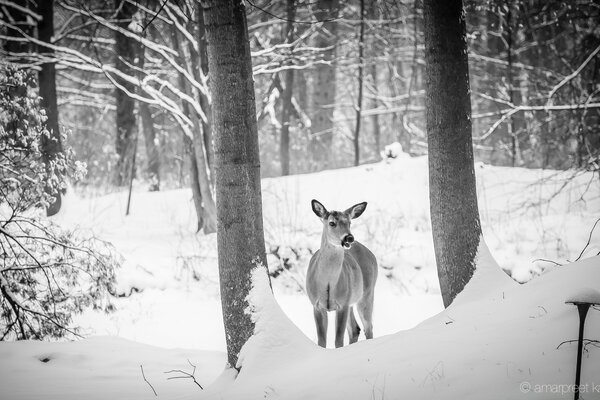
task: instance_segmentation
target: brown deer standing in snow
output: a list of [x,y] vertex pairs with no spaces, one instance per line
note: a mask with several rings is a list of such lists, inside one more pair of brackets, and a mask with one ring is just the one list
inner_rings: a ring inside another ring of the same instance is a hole
[[343,212],[329,211],[317,200],[311,200],[312,210],[323,222],[323,231],[320,248],[312,257],[308,267],[306,287],[309,298],[313,305],[319,345],[326,348],[326,341],[328,321],[327,311],[336,311],[335,346],[342,347],[344,343],[344,333],[347,328],[350,343],[357,342],[360,331],[353,310],[355,304],[362,322],[367,340],[373,338],[373,327],[372,320],[375,282],[377,277],[377,260],[369,249],[355,240],[350,230],[350,221],[360,216],[366,208],[367,202],[356,204]]

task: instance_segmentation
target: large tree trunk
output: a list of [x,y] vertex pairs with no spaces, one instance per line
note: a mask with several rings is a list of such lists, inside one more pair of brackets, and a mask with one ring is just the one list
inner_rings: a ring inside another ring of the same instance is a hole
[[[134,171],[133,163],[136,133],[135,101],[125,91],[135,93],[135,85],[116,76],[115,81],[125,89],[115,89],[116,103],[116,135],[115,150],[118,157],[114,177],[115,186],[125,186],[131,178],[130,174]],[[115,30],[116,68],[129,75],[136,76],[133,66],[140,54],[140,44],[136,41]],[[117,24],[120,28],[128,30],[133,16],[136,11],[136,5],[123,0],[115,0]]]
[[[50,135],[42,137],[42,151],[44,162],[50,170],[50,164],[57,155],[62,152],[62,147],[61,138],[58,121],[58,110],[56,92],[56,83],[55,62],[47,62],[42,65],[38,74],[39,84],[39,94],[42,98],[41,105],[46,111],[46,126]],[[53,12],[54,0],[46,0],[38,2],[38,12],[42,18],[38,23],[38,39],[49,44],[54,33]],[[48,216],[55,215],[60,210],[61,204],[61,193],[60,188],[48,188],[49,192],[54,200],[48,207],[46,211]],[[40,48],[39,51],[47,57],[52,58],[55,52],[47,47]],[[56,171],[49,171],[52,173],[57,173]]]
[[475,269],[474,261],[481,235],[476,192],[470,118],[471,110],[469,92],[469,82],[465,22],[461,0],[424,0],[426,81],[426,112],[429,155],[430,208],[435,252],[440,284],[444,305],[448,306],[471,278]]
[[[282,107],[280,147],[280,153],[281,175],[285,176],[290,174],[290,144],[289,129],[291,121],[292,109],[292,96],[294,76],[294,69],[289,69],[284,72],[284,86],[282,96]],[[294,28],[293,21],[295,17],[295,7],[294,0],[287,0],[287,13],[286,38],[286,43],[292,43],[294,36]]]
[[213,105],[217,210],[217,237],[221,295],[229,365],[236,367],[240,349],[253,333],[254,325],[250,317],[245,311],[248,305],[246,298],[251,288],[251,272],[259,263],[266,267],[266,260],[263,229],[260,169],[254,87],[245,8],[239,0],[212,0],[203,2],[211,77],[210,81]]
[[317,20],[324,21],[316,37],[315,46],[319,48],[331,48],[321,53],[324,61],[331,64],[317,64],[315,76],[312,80],[313,87],[312,92],[312,134],[309,149],[313,162],[312,170],[328,169],[331,156],[334,126],[333,121],[336,87],[336,70],[335,63],[337,36],[337,23],[334,19],[338,16],[339,0],[317,0],[316,8],[314,14]]

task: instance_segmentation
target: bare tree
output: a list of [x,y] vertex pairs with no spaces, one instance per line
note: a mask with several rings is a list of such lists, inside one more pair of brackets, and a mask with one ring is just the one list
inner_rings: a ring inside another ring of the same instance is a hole
[[208,47],[209,69],[211,73],[210,87],[213,98],[213,126],[215,130],[215,163],[216,179],[218,260],[220,276],[221,297],[227,344],[228,360],[231,367],[236,367],[239,351],[253,332],[253,322],[245,311],[248,305],[246,298],[251,288],[250,276],[253,269],[260,264],[266,267],[266,260],[263,228],[259,154],[253,77],[245,8],[242,2],[235,0],[211,0],[202,2]]
[[475,270],[474,260],[479,244],[481,233],[476,192],[471,129],[471,114],[465,19],[461,0],[424,0],[425,39],[427,132],[429,151],[429,172],[431,221],[439,280],[444,304],[446,308],[470,280]]

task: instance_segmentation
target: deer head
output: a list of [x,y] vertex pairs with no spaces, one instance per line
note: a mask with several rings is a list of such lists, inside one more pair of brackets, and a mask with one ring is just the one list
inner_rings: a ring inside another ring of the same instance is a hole
[[324,226],[323,235],[332,246],[340,246],[347,249],[351,247],[352,243],[354,242],[354,238],[350,230],[351,220],[359,217],[366,210],[367,202],[359,203],[342,212],[336,211],[329,211],[318,201],[313,199],[311,202],[313,212],[321,219]]

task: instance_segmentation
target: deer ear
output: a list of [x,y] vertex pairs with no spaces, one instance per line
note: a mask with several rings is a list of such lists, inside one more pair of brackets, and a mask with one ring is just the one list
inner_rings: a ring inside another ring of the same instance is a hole
[[349,216],[350,219],[354,219],[359,217],[365,210],[367,205],[367,202],[362,202],[351,207],[344,212]]
[[328,212],[324,206],[318,201],[314,199],[311,202],[311,206],[313,211],[318,217],[322,219],[326,217],[328,213]]

